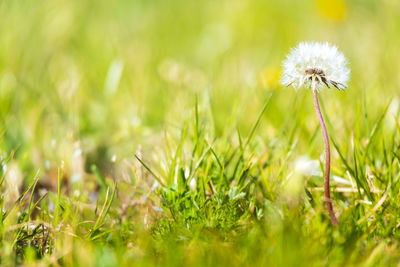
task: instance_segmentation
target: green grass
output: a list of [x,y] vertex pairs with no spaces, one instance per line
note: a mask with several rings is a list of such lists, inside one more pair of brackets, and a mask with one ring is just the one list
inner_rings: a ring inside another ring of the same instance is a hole
[[[210,266],[344,266],[378,266],[397,265],[400,259],[399,229],[400,155],[399,79],[397,72],[400,67],[399,4],[395,1],[287,1],[182,1],[127,1],[0,0],[0,145],[0,264],[5,266],[22,265],[86,266]],[[331,139],[332,160],[331,187],[334,209],[339,221],[339,227],[332,227],[323,199],[323,141],[309,89],[296,91],[279,86],[280,64],[292,46],[303,40],[326,40],[338,45],[350,62],[351,81],[346,92],[329,89],[320,92],[321,107]]]

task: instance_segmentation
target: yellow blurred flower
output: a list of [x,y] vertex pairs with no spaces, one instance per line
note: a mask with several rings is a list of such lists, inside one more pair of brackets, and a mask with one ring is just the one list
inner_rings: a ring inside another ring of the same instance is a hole
[[334,20],[338,20],[339,21],[344,19],[346,15],[346,5],[343,0],[317,0],[317,5],[320,12],[326,17],[330,18]]
[[280,85],[280,81],[281,73],[280,69],[275,67],[270,67],[261,71],[259,75],[259,81],[262,86],[268,88],[274,88]]

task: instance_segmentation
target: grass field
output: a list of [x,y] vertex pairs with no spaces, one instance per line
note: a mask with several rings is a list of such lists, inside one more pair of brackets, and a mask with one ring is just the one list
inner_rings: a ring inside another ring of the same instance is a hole
[[[0,0],[0,189],[0,264],[4,266],[24,265],[31,266],[384,266],[397,265],[400,260],[400,92],[400,2],[396,0],[268,0],[204,0],[200,1],[88,0]],[[351,79],[347,90],[325,89],[319,95],[331,141],[332,156],[331,191],[334,209],[339,221],[338,228],[331,224],[323,196],[324,149],[321,131],[314,108],[311,89],[294,90],[280,85],[282,59],[299,41],[328,41],[338,46],[350,62]]]

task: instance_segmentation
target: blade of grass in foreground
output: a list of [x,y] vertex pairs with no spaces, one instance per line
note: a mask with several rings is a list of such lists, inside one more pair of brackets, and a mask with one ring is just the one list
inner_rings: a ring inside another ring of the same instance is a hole
[[367,157],[369,148],[370,148],[371,144],[373,144],[374,139],[376,135],[382,124],[381,123],[387,113],[389,107],[392,101],[389,101],[389,102],[380,116],[374,125],[369,137],[367,141],[364,157]]
[[135,157],[143,166],[162,186],[166,187],[164,186],[166,186],[164,182],[148,167],[146,163],[143,162],[145,161],[142,161],[135,153]]
[[117,188],[117,184],[115,182],[112,193],[110,198],[110,188],[108,187],[105,200],[101,210],[92,228],[89,232],[87,237],[93,240],[95,236],[94,235],[101,226],[102,226],[106,216],[108,213],[115,196]]
[[249,134],[244,144],[239,131],[237,131],[239,142],[240,148],[240,152],[233,172],[228,182],[232,182],[235,178],[236,175],[239,168],[239,164],[243,161],[243,154],[253,137],[255,132],[261,121],[261,119],[266,110],[269,105],[270,102],[273,95],[273,93],[271,93],[267,98],[260,112],[257,117],[257,118],[251,129]]
[[177,171],[178,171],[177,165],[179,160],[181,156],[183,146],[187,131],[188,127],[188,123],[186,122],[183,130],[182,131],[181,137],[180,139],[173,158],[171,166],[169,170],[168,180],[167,183],[172,184],[176,175],[178,175]]
[[262,109],[258,115],[258,116],[255,123],[253,125],[247,138],[245,143],[244,144],[244,149],[245,149],[252,139],[256,130],[260,123],[262,116],[266,110],[269,104],[273,94],[271,93],[267,98],[264,105],[263,105]]
[[11,214],[15,212],[15,208],[18,206],[20,206],[20,208],[23,204],[23,200],[29,191],[33,188],[35,188],[36,185],[39,179],[38,174],[39,176],[39,170],[35,175],[33,181],[21,195],[16,201],[8,212],[5,212],[3,216],[3,221]]

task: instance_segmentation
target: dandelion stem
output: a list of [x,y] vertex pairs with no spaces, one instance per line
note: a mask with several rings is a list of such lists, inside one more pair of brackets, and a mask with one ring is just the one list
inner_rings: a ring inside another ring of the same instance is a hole
[[325,162],[324,185],[325,196],[326,202],[331,219],[334,226],[338,226],[338,222],[333,210],[331,197],[330,196],[330,151],[329,138],[324,121],[323,117],[320,110],[317,91],[316,87],[316,83],[313,83],[312,89],[314,97],[314,103],[322,131],[324,139],[325,149],[325,158],[326,156]]

